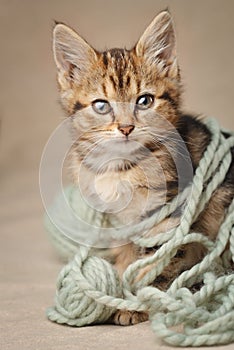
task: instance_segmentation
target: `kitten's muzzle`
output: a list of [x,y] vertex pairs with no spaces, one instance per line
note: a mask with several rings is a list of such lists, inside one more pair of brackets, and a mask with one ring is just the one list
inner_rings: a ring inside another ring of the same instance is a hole
[[135,126],[131,124],[130,125],[128,124],[123,124],[118,126],[118,130],[124,135],[127,136],[134,130]]

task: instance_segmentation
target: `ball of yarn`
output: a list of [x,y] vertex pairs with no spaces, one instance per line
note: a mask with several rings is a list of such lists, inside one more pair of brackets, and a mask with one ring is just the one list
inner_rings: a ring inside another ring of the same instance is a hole
[[[93,256],[88,255],[89,250],[85,247],[81,247],[79,251],[75,256],[73,260],[65,266],[59,275],[57,283],[57,291],[55,301],[55,305],[47,310],[47,316],[52,321],[56,321],[57,323],[68,324],[72,326],[82,326],[97,323],[102,323],[107,321],[113,313],[115,309],[101,303],[107,300],[103,296],[109,295],[113,297],[120,297],[122,294],[119,279],[117,273],[109,263],[103,259]],[[102,302],[102,297],[105,299]]]

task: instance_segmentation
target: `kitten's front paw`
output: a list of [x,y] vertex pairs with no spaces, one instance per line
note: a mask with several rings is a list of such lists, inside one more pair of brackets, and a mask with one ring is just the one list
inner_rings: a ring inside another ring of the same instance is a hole
[[130,325],[134,325],[141,322],[148,320],[148,314],[144,312],[128,311],[123,310],[119,310],[112,316],[113,318],[113,323],[117,325],[127,326]]

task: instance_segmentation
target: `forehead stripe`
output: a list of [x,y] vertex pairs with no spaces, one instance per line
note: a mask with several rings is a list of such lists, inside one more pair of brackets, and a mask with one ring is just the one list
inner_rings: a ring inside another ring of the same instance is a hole
[[123,73],[120,71],[118,75],[119,87],[120,90],[123,89]]
[[128,74],[126,81],[126,86],[129,87],[130,85],[130,83],[131,79],[129,75]]
[[112,82],[114,89],[116,88],[116,84],[113,76],[111,74],[110,77],[109,77],[111,82]]
[[105,83],[103,83],[102,86],[103,92],[106,97],[107,97],[107,91]]

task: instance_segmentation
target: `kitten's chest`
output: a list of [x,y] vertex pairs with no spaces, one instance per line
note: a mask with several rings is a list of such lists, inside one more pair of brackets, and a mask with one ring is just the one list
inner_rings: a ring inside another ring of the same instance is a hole
[[164,177],[160,177],[156,170],[149,167],[141,167],[125,172],[108,172],[104,174],[98,174],[94,176],[90,175],[84,177],[85,179],[84,193],[88,201],[96,210],[108,213],[117,216],[120,221],[124,223],[128,223],[133,220],[137,222],[149,211],[156,209],[165,203],[166,199],[166,190],[164,187],[165,181]]

